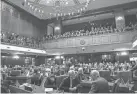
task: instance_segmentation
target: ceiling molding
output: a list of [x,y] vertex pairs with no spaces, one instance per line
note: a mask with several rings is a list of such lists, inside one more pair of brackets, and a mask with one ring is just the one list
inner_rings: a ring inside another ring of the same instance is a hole
[[[74,18],[67,20],[65,20],[62,22],[64,26],[67,25],[75,24],[80,23],[92,21],[100,20],[104,19],[113,18],[115,17],[114,12],[115,11],[107,11],[103,13],[102,11],[102,13],[94,14],[90,16],[84,17],[82,17],[78,18],[80,17],[73,19]],[[124,10],[124,14],[127,15],[137,14],[137,8],[133,8],[135,9],[126,9]]]
[[[137,0],[102,0],[104,1],[100,0],[94,0],[96,1],[92,1],[88,7],[88,11],[86,12],[85,13],[85,14],[88,13],[93,13],[93,9],[95,12],[97,9],[101,9],[107,7],[118,5],[129,3],[132,3],[130,2],[134,3],[134,6],[136,1],[137,3]],[[8,1],[17,6],[21,8],[31,14],[35,16],[40,19],[47,20],[45,19],[49,19],[49,15],[45,15],[45,13],[42,17],[40,13],[33,14],[35,13],[31,10],[27,8],[29,7],[24,7],[22,6],[22,2],[24,2],[24,0],[6,0],[4,1]],[[47,8],[45,7],[41,9],[44,10],[46,13]],[[39,4],[36,5],[39,7],[41,7],[41,5]],[[82,15],[82,17],[85,16],[85,15]]]

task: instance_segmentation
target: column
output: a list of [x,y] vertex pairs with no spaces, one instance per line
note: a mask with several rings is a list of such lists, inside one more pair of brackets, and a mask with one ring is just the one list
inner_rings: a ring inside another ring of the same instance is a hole
[[28,67],[29,63],[29,57],[26,57],[25,60],[25,66]]
[[32,58],[32,66],[35,66],[35,58]]
[[54,26],[54,35],[60,35],[62,32],[62,20],[59,18],[55,21]]
[[116,10],[115,9],[115,14],[114,12],[115,16],[116,28],[120,29],[125,27],[125,23],[124,10],[120,9]]
[[53,35],[54,28],[54,24],[52,23],[50,24],[48,24],[47,27],[47,35]]

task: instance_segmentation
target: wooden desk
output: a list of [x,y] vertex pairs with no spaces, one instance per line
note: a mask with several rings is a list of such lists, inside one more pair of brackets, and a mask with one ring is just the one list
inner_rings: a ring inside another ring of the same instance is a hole
[[79,84],[82,86],[91,87],[92,81],[83,81]]
[[12,94],[13,93],[31,93],[31,92],[21,89],[15,86],[10,85],[9,88]]
[[22,76],[10,76],[6,78],[8,79],[6,80],[13,80],[17,83],[21,84],[26,83],[30,83],[31,79],[30,77]]

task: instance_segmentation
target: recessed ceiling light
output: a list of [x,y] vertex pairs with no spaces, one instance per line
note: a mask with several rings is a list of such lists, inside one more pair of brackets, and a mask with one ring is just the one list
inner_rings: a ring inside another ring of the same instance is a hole
[[29,5],[30,5],[29,1],[28,4]]
[[66,6],[68,3],[69,2],[66,2]]
[[46,4],[47,3],[49,3],[49,0],[47,0]]
[[21,52],[15,52],[17,53],[13,53],[16,54],[25,54]]
[[60,27],[56,26],[58,27],[55,27],[55,30],[60,30]]
[[124,17],[120,16],[115,19],[117,20],[123,20],[123,18]]

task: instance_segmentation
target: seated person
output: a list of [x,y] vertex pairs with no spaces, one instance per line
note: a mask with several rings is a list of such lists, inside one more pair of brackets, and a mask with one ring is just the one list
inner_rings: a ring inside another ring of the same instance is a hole
[[91,87],[89,94],[90,93],[109,93],[109,88],[108,81],[105,79],[101,77],[100,76],[99,71],[95,70],[92,70],[90,74],[93,81]]
[[79,84],[79,80],[75,77],[75,71],[73,70],[71,70],[68,72],[69,76],[70,77],[65,78],[62,82],[59,88],[59,90],[64,90],[64,92],[77,92],[77,89],[80,83]]
[[77,73],[76,77],[79,81],[80,82],[83,80],[87,79],[86,78],[83,72],[83,68],[79,68],[78,71],[78,75]]
[[10,92],[6,87],[5,89],[2,85],[1,89],[1,93],[10,93]]
[[35,69],[34,72],[33,76],[31,78],[31,84],[39,85],[40,84],[40,80],[41,76],[37,69]]
[[51,88],[56,89],[56,80],[55,76],[51,75],[49,78],[48,76],[45,82],[44,85],[45,88]]
[[10,93],[9,85],[11,85],[11,81],[7,80],[3,80],[2,82],[1,80],[1,93]]

